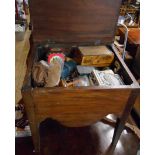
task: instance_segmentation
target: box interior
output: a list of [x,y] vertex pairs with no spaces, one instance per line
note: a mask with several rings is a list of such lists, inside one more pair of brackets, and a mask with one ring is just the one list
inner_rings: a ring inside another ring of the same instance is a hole
[[[74,54],[74,49],[75,51],[77,47],[64,47],[64,45],[54,44],[40,44],[42,45],[38,45],[36,49],[37,51],[35,52],[35,56],[33,64],[36,62],[39,62],[41,60],[46,60],[46,52],[47,47],[54,48],[63,48],[67,49],[67,52],[64,54],[70,57],[72,57]],[[121,64],[117,56],[111,46],[107,46],[114,54],[114,61],[110,64],[112,65],[108,68],[113,70],[115,74],[119,74],[119,75],[123,81],[124,83],[123,88],[125,84],[125,86],[129,86],[129,88],[132,83],[134,86],[134,83],[132,79],[123,66],[121,66]],[[32,76],[31,74],[31,87],[36,87],[36,86],[33,81]],[[104,69],[104,67],[100,67],[97,69],[102,70]],[[118,71],[116,71],[118,66],[120,66]],[[86,86],[89,87],[94,87],[92,86]],[[59,87],[61,86],[57,86],[55,87]],[[122,86],[118,87],[121,88],[121,87]],[[101,85],[100,87],[102,87]],[[104,86],[103,87],[104,89]]]

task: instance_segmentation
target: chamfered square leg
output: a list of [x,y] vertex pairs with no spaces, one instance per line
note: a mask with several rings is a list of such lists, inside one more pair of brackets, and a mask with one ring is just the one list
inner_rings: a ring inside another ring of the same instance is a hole
[[123,112],[120,118],[117,119],[117,121],[114,132],[112,142],[112,146],[114,147],[116,146],[119,139],[124,128],[124,127],[129,115],[130,115],[131,110],[136,100],[137,96],[137,95],[136,91],[132,91],[128,99],[127,103]]

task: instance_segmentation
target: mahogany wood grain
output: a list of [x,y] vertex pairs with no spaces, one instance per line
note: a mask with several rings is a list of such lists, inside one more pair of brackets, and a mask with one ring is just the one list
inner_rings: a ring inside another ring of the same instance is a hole
[[[130,44],[139,45],[140,45],[140,28],[129,28],[128,37],[128,41]],[[121,35],[125,35],[125,30],[123,28],[119,28],[119,31]]]
[[116,25],[118,19],[119,11],[121,0],[60,0],[62,1],[56,0],[31,0],[30,3],[31,21],[33,25],[33,32],[34,40],[39,42],[50,40],[54,42],[60,42],[66,44],[80,45],[87,44],[92,45],[96,43],[101,43],[108,44],[114,42],[114,37]]
[[76,89],[76,88],[72,89],[62,88],[58,88],[56,89],[34,89],[32,93],[35,108],[35,112],[39,120],[42,121],[46,118],[52,118],[59,121],[62,124],[67,126],[76,127],[89,125],[101,119],[105,116],[110,113],[114,113],[117,114],[122,112],[124,108],[125,104],[125,102],[128,98],[129,95],[131,91],[130,89],[99,89],[91,88],[87,89],[83,88]]

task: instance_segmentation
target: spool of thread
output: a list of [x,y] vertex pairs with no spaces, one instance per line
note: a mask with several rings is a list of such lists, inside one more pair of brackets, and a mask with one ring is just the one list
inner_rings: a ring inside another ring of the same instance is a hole
[[61,69],[63,70],[64,63],[65,59],[65,55],[61,53],[52,53],[48,55],[48,63],[49,65],[52,64],[53,61],[58,61],[61,65]]

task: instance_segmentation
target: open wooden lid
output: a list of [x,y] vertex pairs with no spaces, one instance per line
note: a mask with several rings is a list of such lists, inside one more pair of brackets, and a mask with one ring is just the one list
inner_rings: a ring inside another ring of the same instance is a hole
[[78,45],[86,45],[107,44],[111,44],[114,40],[115,30],[117,23],[121,1],[122,0],[30,0],[30,10],[31,20],[33,27],[33,37],[34,41],[39,42],[50,40],[52,42],[67,44]]

